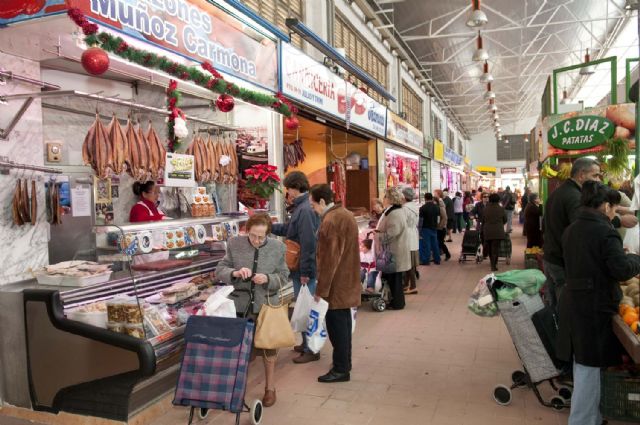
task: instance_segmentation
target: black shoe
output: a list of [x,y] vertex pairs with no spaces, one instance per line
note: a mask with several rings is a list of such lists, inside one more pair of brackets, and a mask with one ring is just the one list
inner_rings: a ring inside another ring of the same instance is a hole
[[350,381],[350,373],[341,373],[337,372],[332,369],[326,374],[317,378],[318,382],[322,383],[345,382]]
[[445,260],[445,261],[449,261],[451,257],[451,256],[450,254],[446,255]]
[[416,270],[415,273],[416,280],[419,280],[420,279],[420,275],[419,271]]

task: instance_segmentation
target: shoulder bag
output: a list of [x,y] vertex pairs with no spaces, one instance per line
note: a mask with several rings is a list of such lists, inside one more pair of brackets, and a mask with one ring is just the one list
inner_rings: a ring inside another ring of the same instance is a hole
[[381,272],[387,274],[395,273],[397,268],[396,261],[395,257],[389,248],[389,244],[382,241],[382,237],[378,237],[378,241],[381,247],[379,252],[376,256],[376,270]]
[[256,328],[254,339],[254,344],[256,348],[265,349],[276,349],[294,346],[296,341],[288,316],[288,305],[282,303],[278,306],[270,305],[270,298],[267,291],[267,303],[262,305],[257,319]]
[[290,271],[295,271],[299,269],[300,255],[301,249],[300,244],[290,239],[286,239],[285,242],[286,247],[285,256],[285,260],[288,267]]

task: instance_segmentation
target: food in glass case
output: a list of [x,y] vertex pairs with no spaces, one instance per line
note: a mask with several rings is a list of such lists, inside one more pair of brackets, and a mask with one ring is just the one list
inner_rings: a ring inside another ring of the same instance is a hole
[[129,324],[142,324],[142,315],[137,299],[132,299],[126,301],[123,306],[124,310],[125,318],[125,322]]
[[108,321],[114,323],[125,322],[125,305],[128,299],[124,298],[114,298],[106,302]]
[[120,333],[125,333],[125,323],[120,323],[108,322],[107,325],[107,329],[113,332]]
[[156,307],[149,307],[145,309],[144,316],[145,325],[148,325],[154,335],[160,335],[164,333],[168,332],[172,329],[162,316],[160,309]]
[[130,336],[140,339],[142,339],[145,337],[143,325],[141,324],[126,324],[124,328],[125,333]]

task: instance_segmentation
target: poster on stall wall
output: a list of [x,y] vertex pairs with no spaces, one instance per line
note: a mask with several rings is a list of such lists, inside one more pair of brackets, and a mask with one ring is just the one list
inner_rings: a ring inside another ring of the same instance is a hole
[[444,144],[440,141],[436,139],[433,141],[434,151],[433,158],[438,161],[443,162],[444,162],[445,156]]
[[630,149],[635,148],[635,134],[636,128],[634,104],[617,104],[591,108],[584,111],[574,111],[563,114],[552,115],[545,118],[542,123],[542,140],[547,149],[547,156],[589,154],[601,151],[605,142],[611,138],[619,138],[627,140]]
[[194,174],[194,156],[192,155],[179,154],[167,152],[166,155],[164,175],[164,185],[172,187],[188,187],[192,188],[196,186]]
[[397,115],[388,110],[387,113],[387,138],[406,147],[419,153],[422,153],[423,149],[424,137],[422,132]]
[[[59,0],[33,1],[4,1],[0,2],[0,26],[26,20],[64,12],[69,8],[79,8],[88,18],[128,36],[144,41],[198,63],[209,60],[216,69],[277,92],[277,44],[273,36],[264,33],[207,0],[149,0],[143,1],[121,0]],[[24,7],[16,9],[18,4],[24,4]]]
[[282,79],[282,91],[284,95],[298,100],[328,114],[332,115],[359,127],[384,137],[386,133],[386,107],[376,102],[365,93],[334,73],[328,68],[294,47],[282,43],[282,63],[281,67]]

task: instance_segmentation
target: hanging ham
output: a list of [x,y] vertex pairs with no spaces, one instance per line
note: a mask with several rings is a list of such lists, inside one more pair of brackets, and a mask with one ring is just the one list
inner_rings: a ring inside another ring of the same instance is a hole
[[138,181],[143,182],[147,180],[149,159],[148,158],[148,149],[146,149],[146,138],[141,139],[140,134],[135,129],[131,121],[129,120],[127,125],[126,134],[129,150],[129,160],[130,166],[127,171],[131,177]]
[[83,158],[85,165],[91,165],[94,171],[99,178],[107,178],[113,170],[113,162],[111,145],[109,142],[109,136],[105,127],[102,123],[97,113],[96,118],[93,124],[90,128],[85,138],[82,149],[83,154]]
[[164,172],[166,155],[166,151],[157,134],[153,128],[150,121],[146,137],[149,148],[152,166],[150,166],[150,172],[152,180],[157,180],[163,176]]
[[115,115],[114,115],[108,128],[108,139],[110,143],[113,161],[113,172],[117,175],[122,174],[126,168],[130,167],[128,154],[129,155],[128,139],[118,120]]

